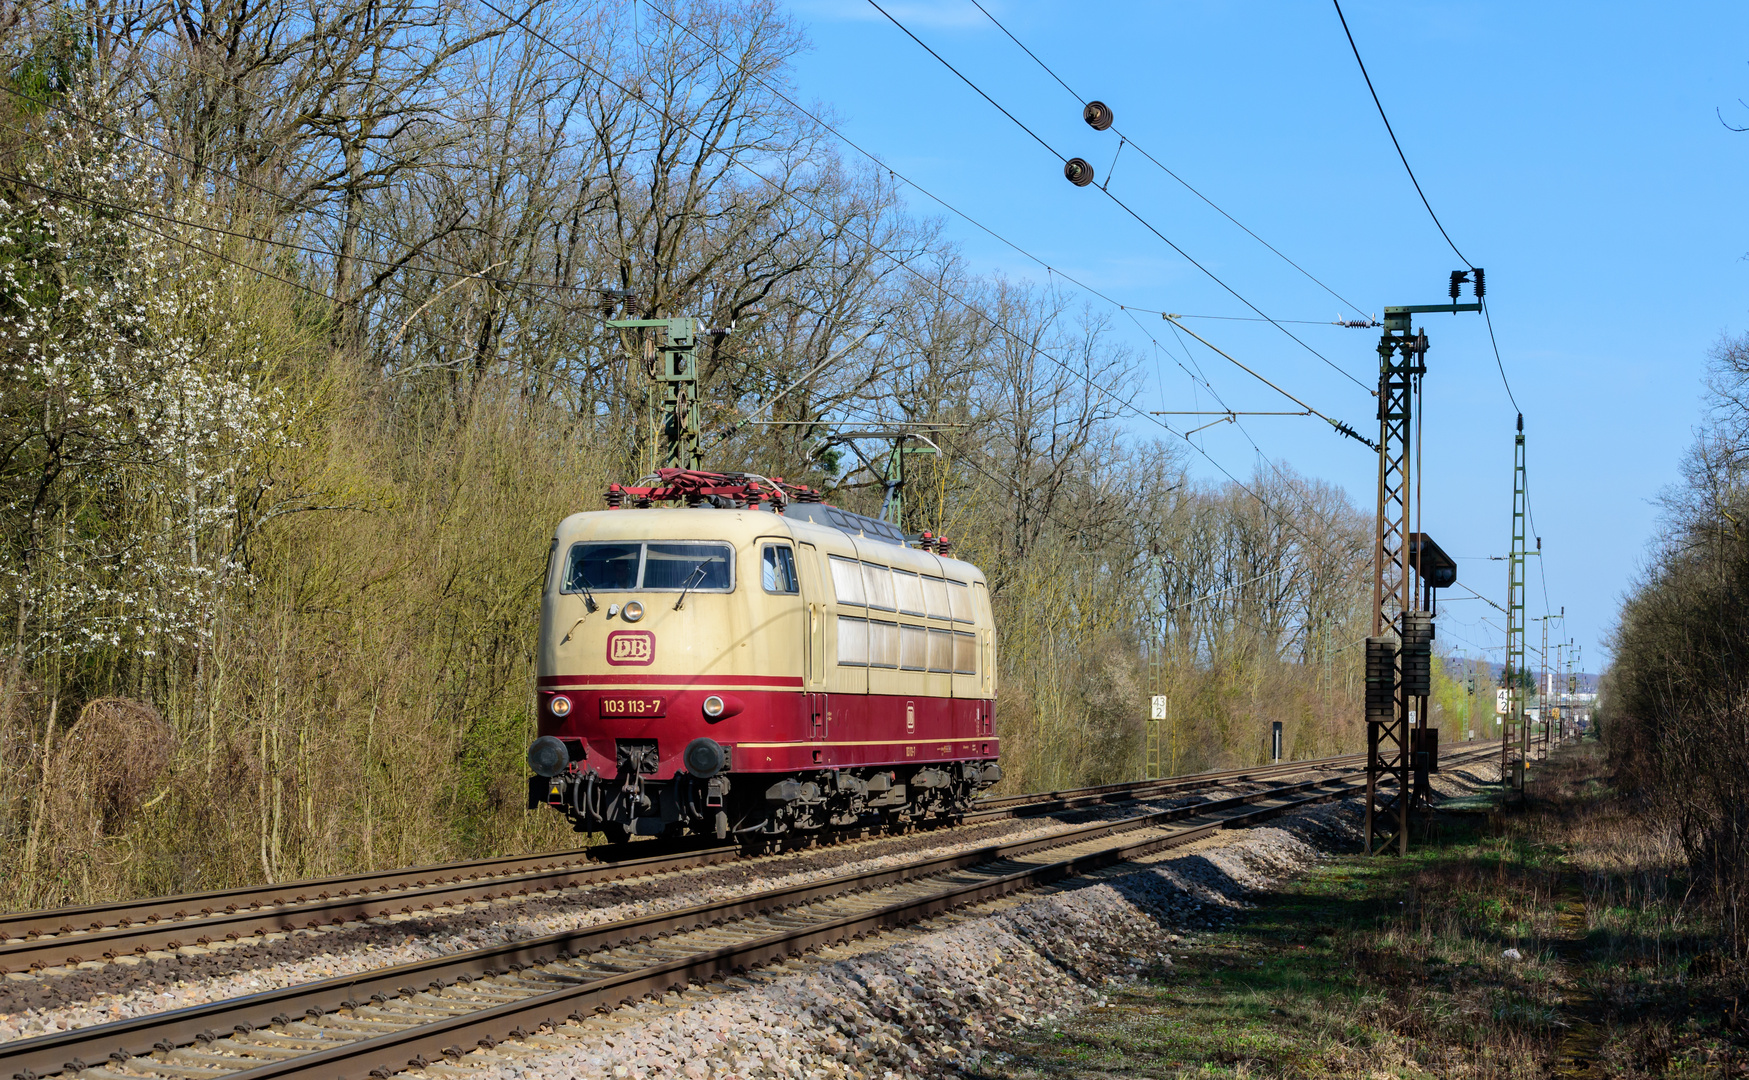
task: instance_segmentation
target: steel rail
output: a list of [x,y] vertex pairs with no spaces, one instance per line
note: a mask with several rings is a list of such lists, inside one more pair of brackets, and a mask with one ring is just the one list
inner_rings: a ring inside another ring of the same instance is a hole
[[[294,1026],[298,1014],[317,1020],[334,1010],[369,1008],[365,1000],[415,999],[423,993],[417,987],[451,987],[459,980],[502,977],[504,972],[697,928],[941,874],[1193,818],[1225,815],[1172,833],[1172,842],[1181,843],[1221,828],[1252,823],[1308,803],[1352,795],[1357,785],[1317,779],[1112,821],[1083,825],[1051,836],[918,860],[904,866],[860,873],[384,969],[18,1042],[0,1050],[0,1069],[15,1076],[46,1075],[65,1070],[80,1071],[91,1063],[160,1053],[199,1054],[181,1047],[277,1024]],[[637,997],[636,984],[684,972],[680,982],[764,961],[739,945],[701,958],[577,986],[593,1002],[618,1001],[613,992]],[[364,1041],[394,1047],[396,1068],[422,1050],[405,1051],[403,1033]],[[493,1006],[477,1018],[502,1034],[512,1026],[501,1022],[509,1014]],[[232,1068],[204,1075],[279,1076],[276,1066],[233,1073],[239,1059],[225,1059]],[[192,1075],[186,1061],[157,1063],[155,1070]],[[315,1075],[333,1065],[326,1056],[307,1060]],[[1245,806],[1295,795],[1294,799],[1246,811]],[[785,938],[782,952],[797,952],[794,940]],[[432,1054],[444,1049],[419,1036]],[[1015,872],[1022,878],[1040,871]]]
[[[741,857],[737,846],[722,846],[598,863],[580,850],[368,873],[85,907],[0,915],[0,973],[91,961],[267,935],[450,906],[713,865]],[[1160,794],[1305,772],[1338,769],[1359,759],[1359,754],[1333,758],[987,800],[987,808],[963,815],[960,824],[1045,814],[1087,805],[1149,798]]]
[[1259,781],[1310,771],[1335,771],[1364,763],[1365,753],[1291,762],[1084,788],[979,800],[961,820],[970,821],[999,815],[1024,816],[1033,807],[1038,807],[1037,813],[1048,813],[1089,805],[1145,799],[1182,790],[1193,790],[1214,785],[1255,780]]
[[210,944],[401,914],[412,914],[479,901],[520,896],[731,861],[740,857],[738,849],[730,847],[597,864],[579,860],[554,869],[496,876],[480,882],[464,877],[444,883],[323,898],[263,910],[251,907],[230,911],[207,912],[168,921],[153,919],[94,930],[0,941],[0,973],[166,950]]
[[[416,914],[473,902],[560,891],[577,886],[687,870],[737,860],[744,854],[732,846],[701,847],[599,863],[589,854],[601,849],[490,859],[129,902],[0,916],[0,974],[210,944],[395,915]],[[1135,801],[1235,782],[1256,781],[1313,771],[1332,771],[1358,764],[1363,755],[1346,756],[979,801],[990,808],[962,815],[957,824],[1042,815],[1089,805]],[[76,929],[72,919],[100,914],[89,929]]]
[[468,1043],[491,1050],[508,1031],[512,1038],[543,1026],[556,1029],[563,1020],[581,1020],[587,1012],[702,983],[830,945],[908,925],[960,908],[1043,886],[1196,840],[1237,823],[1222,820],[988,879],[947,888],[919,898],[909,898],[819,924],[791,929],[543,994],[527,999],[326,1050],[308,1058],[282,1061],[230,1074],[238,1080],[315,1080],[336,1075],[334,1069],[368,1070],[376,1076],[429,1065],[433,1056],[461,1058]]

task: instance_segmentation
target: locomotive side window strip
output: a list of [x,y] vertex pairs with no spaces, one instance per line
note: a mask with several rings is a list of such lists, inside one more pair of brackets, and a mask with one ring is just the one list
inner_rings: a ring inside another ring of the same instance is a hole
[[923,671],[928,669],[928,636],[925,627],[909,625],[900,625],[900,667],[906,670]]
[[837,661],[840,666],[890,668],[916,671],[974,675],[978,673],[978,640],[975,634],[922,627],[842,615],[837,617]]
[[727,543],[651,542],[586,542],[573,544],[568,554],[563,591],[659,591],[730,592],[734,589],[733,550]]
[[830,555],[829,561],[836,600],[839,605],[865,606],[866,602],[860,565],[857,561]]
[[867,666],[869,657],[869,623],[867,619],[837,616],[837,662],[844,666]]
[[921,615],[925,613],[921,578],[918,574],[894,568],[893,572],[894,592],[898,610],[906,614]]
[[900,640],[900,626],[895,623],[870,620],[869,625],[869,663],[871,667],[896,668],[900,666],[901,651]]
[[866,602],[869,607],[887,611],[895,610],[893,575],[889,567],[866,563],[861,563],[864,582]]
[[948,579],[951,617],[953,621],[970,623],[974,621],[970,591],[966,583]]
[[932,619],[970,624],[976,622],[971,589],[966,582],[918,574],[877,564],[830,556],[829,560],[836,598],[839,605],[850,605],[882,611],[896,611],[911,615],[924,615]]
[[953,643],[953,671],[958,674],[977,675],[977,646],[975,634],[955,631],[952,635]]
[[943,578],[924,576],[923,583],[928,617],[945,620],[952,619],[947,583]]
[[936,672],[951,672],[953,668],[953,638],[952,631],[928,629],[928,670]]

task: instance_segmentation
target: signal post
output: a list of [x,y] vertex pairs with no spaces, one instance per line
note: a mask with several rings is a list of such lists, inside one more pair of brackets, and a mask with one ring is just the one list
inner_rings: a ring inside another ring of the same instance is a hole
[[[1456,565],[1424,533],[1411,531],[1419,523],[1417,415],[1428,344],[1426,332],[1412,330],[1416,313],[1480,312],[1481,271],[1453,272],[1449,304],[1386,307],[1379,347],[1377,511],[1372,632],[1366,642],[1366,700],[1367,744],[1366,853],[1407,853],[1411,806],[1427,792],[1427,773],[1437,768],[1437,732],[1427,726],[1427,701],[1431,691],[1434,590],[1456,582]],[[1458,305],[1459,284],[1474,281],[1478,303]]]

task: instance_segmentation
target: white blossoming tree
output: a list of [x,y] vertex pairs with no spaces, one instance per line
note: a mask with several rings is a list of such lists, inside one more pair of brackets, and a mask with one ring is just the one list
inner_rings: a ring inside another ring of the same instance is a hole
[[[274,357],[261,317],[265,277],[222,256],[222,234],[201,228],[202,203],[173,203],[153,152],[112,124],[86,124],[100,104],[86,100],[39,118],[50,129],[35,160],[24,161],[15,181],[0,180],[0,566],[0,601],[10,621],[1,717],[32,673],[52,698],[73,679],[97,680],[166,702],[173,720],[198,723],[207,671],[226,602],[250,586],[245,545],[272,511],[275,458],[290,445],[291,405],[268,382]],[[51,710],[42,756],[55,728]]]

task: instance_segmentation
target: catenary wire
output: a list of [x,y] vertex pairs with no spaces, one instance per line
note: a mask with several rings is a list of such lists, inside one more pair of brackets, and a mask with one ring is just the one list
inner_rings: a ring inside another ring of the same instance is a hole
[[1516,412],[1522,414],[1522,409],[1518,404],[1507,377],[1492,325],[1490,309],[1484,298],[1480,303],[1485,320],[1500,376],[1509,398]]
[[957,76],[988,102],[1041,145],[1045,150],[1054,156],[1061,162],[1067,162],[1067,158],[980,88],[938,53],[919,38],[877,3],[873,0],[868,0],[871,5],[917,44]]
[[1438,218],[1417,179],[1396,136],[1368,73],[1338,0],[1332,0],[1355,58],[1380,116],[1404,166],[1406,171],[1431,218],[1450,247],[1466,267],[1474,266],[1456,246]]
[[[1336,12],[1366,85],[1408,176],[1430,217],[1447,243],[1465,266],[1473,267],[1473,263],[1458,249],[1432,207],[1409,163],[1368,73],[1351,30],[1342,11],[1339,0],[1332,0]],[[1486,300],[1479,300],[1502,381],[1515,410],[1522,414],[1504,369]],[[1538,560],[1539,573],[1545,604],[1545,617],[1549,610],[1546,575],[1542,561]],[[1535,532],[1534,516],[1531,512],[1527,486],[1526,508]]]
[[[1469,261],[1455,245],[1434,212],[1409,164],[1391,125],[1383,109],[1382,104],[1371,81],[1352,35],[1345,18],[1340,8],[1339,0],[1333,0],[1338,14],[1358,64],[1377,108],[1403,164],[1411,180],[1423,202],[1430,216],[1447,242],[1466,266],[1470,265]],[[1192,186],[1186,182],[1170,169],[1157,160],[1134,140],[1124,135],[1121,131],[1116,131],[1122,140],[1136,147],[1137,151],[1147,158],[1201,199],[1247,233],[1257,240],[1292,266],[1346,305],[1352,310],[1358,313],[1361,309],[1350,301],[1336,293],[1325,284],[1278,250],[1258,236],[1251,230],[1235,219],[1229,214],[1204,196]],[[973,4],[1006,36],[1067,92],[1078,102],[1086,100],[1079,94],[1041,58],[977,0],[972,0]],[[1497,366],[1509,398],[1516,410],[1518,406],[1509,381],[1506,375],[1491,321],[1491,316],[1488,312],[1485,302],[1482,307],[1489,332],[1491,345],[1497,361]],[[991,100],[982,90],[968,80],[943,59],[942,62],[958,75],[978,92],[988,100]],[[1539,574],[1542,576],[1545,596],[1545,610],[1548,603],[1546,592],[1546,574],[1539,563]],[[1219,316],[1198,316],[1205,318],[1243,319],[1245,317]],[[925,44],[924,47],[939,59],[942,58]],[[918,39],[901,25],[900,29],[905,31],[914,40]],[[1006,116],[1008,110],[1002,109]],[[1276,322],[1273,318],[1266,321]],[[1120,206],[1125,205],[1119,201]],[[898,25],[897,20],[892,20]],[[881,14],[887,14],[883,10]],[[991,104],[997,104],[993,100]],[[1159,343],[1155,342],[1157,348]],[[919,40],[918,44],[923,45]]]
[[736,64],[738,70],[757,81],[775,96],[894,178],[1051,274],[1062,277],[1084,291],[1120,308],[1134,308],[1156,314],[1161,313],[1154,309],[1123,303],[1046,261],[990,227],[898,170],[855,141],[821,116],[799,103],[779,86],[735,59],[720,47],[675,18],[654,0],[644,0],[644,4],[675,27],[728,62]]
[[[1161,162],[1156,159],[1142,146],[1114,126],[1113,130],[1126,142],[1180,184],[1255,239],[1356,313],[1362,313],[1359,307],[1337,293],[1322,281],[1288,257],[1218,206]],[[1078,102],[1085,100],[1045,62],[977,0],[971,2],[1006,36]],[[1430,214],[1449,244],[1450,239],[1435,215],[1406,160],[1370,81],[1338,4],[1337,10],[1366,81],[1381,115],[1410,177]],[[1506,392],[1515,409],[1520,411],[1505,371],[1486,305],[1484,301],[1483,308],[1492,347]],[[1189,317],[1243,320],[1247,317],[1223,316],[1185,316]],[[1470,265],[1468,261],[1456,247],[1452,245],[1454,251],[1465,264]],[[1281,320],[1265,319],[1259,321],[1284,322],[1300,322],[1303,320]]]
[[[1362,313],[1361,309],[1265,240],[1210,199],[1115,126],[1111,130],[1120,137],[1120,148],[1126,143],[1199,199],[1296,270],[1357,314]],[[1072,88],[1047,64],[977,0],[972,0],[973,4],[1005,35],[1079,103],[1084,104],[1086,100]],[[1279,320],[1285,322],[1299,320]]]
[[[1165,313],[1151,309],[1139,307],[1137,305],[1120,303],[1099,290],[1085,284],[1071,275],[1053,267],[1038,257],[1007,238],[993,230],[979,221],[922,186],[915,181],[882,162],[878,157],[858,144],[822,118],[797,102],[780,87],[772,83],[757,72],[748,70],[746,66],[731,56],[716,44],[701,36],[662,8],[652,0],[645,0],[645,4],[654,12],[667,20],[669,24],[699,43],[714,52],[723,59],[736,65],[738,70],[759,82],[769,91],[795,109],[808,117],[824,129],[830,132],[842,142],[872,162],[878,167],[885,169],[890,175],[903,182],[943,207],[1010,248],[1045,269],[1047,275],[1055,274],[1062,277],[1091,294],[1096,296],[1117,308],[1128,316],[1140,329],[1142,324],[1135,318],[1134,311],[1139,310],[1148,311],[1153,314],[1159,314],[1164,315]],[[1280,467],[1273,460],[1264,455],[1254,438],[1250,434],[1248,429],[1241,423],[1235,420],[1235,426],[1239,427],[1257,454],[1269,462],[1272,468],[1278,475],[1282,475]],[[1164,351],[1158,340],[1150,333],[1143,331],[1145,337],[1147,337],[1157,350]],[[1358,311],[1357,307],[1326,287],[1326,291],[1330,291],[1333,296],[1351,308]],[[1204,376],[1202,382],[1216,398],[1220,402],[1220,396]],[[1286,321],[1301,322],[1308,324],[1330,325],[1320,320],[1282,320]],[[1279,329],[1279,322],[1266,316],[1255,317],[1255,321],[1276,323]],[[1185,316],[1189,317],[1241,319],[1246,317],[1200,316]],[[1183,364],[1174,357],[1174,362],[1189,375],[1189,370],[1184,368]],[[1184,346],[1181,339],[1180,344],[1187,356],[1191,356],[1190,350]],[[1177,179],[1179,179],[1168,169],[1163,165],[1159,166]],[[939,55],[932,50],[928,50],[939,59]],[[1297,264],[1292,264],[1292,260],[1286,260],[1297,268]],[[1174,335],[1178,335],[1178,331],[1174,327]],[[915,35],[910,35],[916,41]],[[1191,362],[1195,363],[1193,355]],[[1164,392],[1164,387],[1162,383],[1162,392]],[[917,42],[922,46],[921,40]],[[910,31],[904,31],[909,35]],[[1006,110],[1002,110],[1007,116]],[[1234,224],[1240,224],[1235,220]],[[1200,446],[1198,452],[1202,452]],[[1215,205],[1210,201],[1211,206]],[[955,74],[959,74],[956,69]],[[1198,191],[1198,196],[1202,197]],[[901,26],[902,30],[906,29]]]
[[[737,67],[744,74],[757,81],[775,96],[894,178],[1046,271],[1047,275],[1059,276],[1086,292],[1123,311],[1137,310],[1158,315],[1164,311],[1132,303],[1120,302],[1108,294],[1043,259],[885,162],[814,111],[810,110],[784,91],[782,87],[746,66],[710,40],[700,35],[661,7],[657,0],[643,0],[645,6],[683,33]],[[1186,318],[1217,319],[1315,325],[1337,325],[1335,321],[1302,319],[1272,319],[1266,316],[1185,315]],[[1333,292],[1338,300],[1358,311],[1354,306]]]
[[[786,94],[779,88],[773,85],[755,72],[749,72],[746,68],[716,45],[699,35],[690,28],[676,19],[668,12],[664,10],[652,0],[645,0],[646,5],[653,11],[664,18],[672,25],[695,40],[709,48],[725,59],[737,64],[738,69],[756,79],[769,90],[792,107],[798,110],[832,134],[845,144],[914,189],[986,233],[1045,269],[1049,275],[1053,273],[1060,276],[1093,295],[1097,296],[1116,307],[1125,314],[1141,329],[1141,323],[1135,318],[1134,311],[1138,310],[1147,311],[1152,314],[1162,314],[1166,313],[1130,304],[1119,303],[1104,293],[1081,282],[1072,276],[1052,266],[1012,241],[982,223],[922,186],[920,184],[882,162],[875,155],[858,144],[816,114],[802,106]],[[918,39],[902,26],[899,27],[939,60],[940,56]],[[1164,351],[1158,340],[1151,334],[1143,330],[1144,335],[1157,350]],[[1219,395],[1204,377],[1202,382],[1216,398],[1217,402],[1221,400]],[[1312,324],[1325,324],[1320,320],[1284,320]],[[1186,316],[1192,317],[1218,319],[1223,318],[1244,318],[1241,317],[1204,316]],[[991,103],[1013,119],[1012,115],[991,100]],[[1259,316],[1254,321],[1274,321],[1265,316]],[[1189,375],[1189,370],[1183,368],[1183,364],[1179,362],[1174,357],[1174,362]],[[1037,135],[1026,129],[1034,138],[1043,143],[1043,139],[1038,139]],[[947,65],[951,70],[955,70],[955,74],[959,74],[951,65]],[[1344,303],[1348,304],[1342,297],[1336,297]],[[1348,305],[1355,310],[1359,310],[1352,305]],[[888,14],[882,9],[882,15]],[[986,100],[990,100],[986,94]],[[1047,145],[1046,149],[1052,149]],[[1257,449],[1254,442],[1254,449]],[[886,16],[891,19],[890,15]],[[946,64],[945,60],[941,61]]]
[[[1108,186],[1099,188],[1113,202],[1202,273],[1246,306],[1278,329],[1322,362],[1371,394],[1372,389],[1308,344],[1258,307],[1184,250],[1116,195],[1109,191]],[[931,48],[874,0],[867,0],[873,7],[975,92],[1012,120],[1060,161],[1066,160],[1063,155],[1015,117],[976,84]]]

